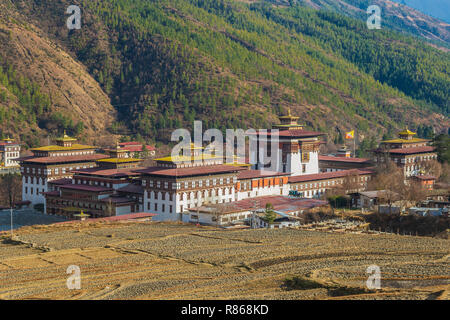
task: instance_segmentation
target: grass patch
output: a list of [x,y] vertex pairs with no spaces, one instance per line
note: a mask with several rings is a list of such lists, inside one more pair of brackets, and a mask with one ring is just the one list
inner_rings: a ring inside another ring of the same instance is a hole
[[328,289],[328,295],[334,297],[356,295],[368,293],[373,293],[376,291],[364,288],[356,287],[334,287]]
[[324,288],[325,286],[320,283],[313,280],[308,279],[296,276],[292,277],[290,277],[285,279],[284,283],[284,287],[288,290],[307,290],[319,288]]
[[335,297],[355,295],[370,293],[375,293],[376,291],[365,288],[358,287],[336,286],[325,285],[313,280],[302,277],[296,276],[287,277],[284,281],[283,286],[287,291],[294,290],[308,290],[320,288],[326,288],[328,296]]

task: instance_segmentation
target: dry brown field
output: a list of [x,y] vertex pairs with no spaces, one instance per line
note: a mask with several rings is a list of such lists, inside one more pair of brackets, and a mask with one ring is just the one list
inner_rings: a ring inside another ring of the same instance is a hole
[[[411,236],[332,233],[289,229],[277,230],[220,230],[210,227],[199,227],[177,223],[135,222],[87,222],[81,223],[28,227],[17,230],[13,241],[5,234],[0,239],[0,299],[442,299],[449,300],[450,270],[449,266],[450,240]],[[288,290],[285,285],[285,279],[291,276],[297,276],[317,282],[321,287],[313,289]],[[366,270],[369,265],[378,265],[381,270],[381,290],[364,290],[368,276]],[[66,283],[69,276],[66,272],[69,265],[78,265],[81,270],[81,290],[68,290]]]

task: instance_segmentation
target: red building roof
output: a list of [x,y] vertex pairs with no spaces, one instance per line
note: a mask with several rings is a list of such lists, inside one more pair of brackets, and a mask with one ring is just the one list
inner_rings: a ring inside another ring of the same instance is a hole
[[137,172],[149,175],[178,177],[191,176],[205,175],[226,173],[237,172],[247,170],[247,168],[237,167],[229,165],[209,165],[207,166],[192,167],[186,168],[166,169],[159,167],[150,167],[146,169],[135,171]]
[[361,163],[370,162],[370,159],[366,158],[362,158],[346,157],[339,157],[333,156],[319,155],[319,161],[333,161],[337,162],[356,163]]
[[240,172],[238,175],[238,179],[241,180],[257,178],[263,178],[281,176],[285,176],[290,174],[288,173],[284,173],[271,171],[251,170],[247,170]]
[[394,154],[408,155],[412,154],[423,153],[434,152],[435,150],[435,148],[431,146],[423,146],[421,147],[404,148],[392,149],[388,150],[389,153]]
[[[272,204],[275,211],[282,211],[287,213],[327,205],[327,201],[315,199],[308,199],[292,198],[285,196],[261,196],[263,197],[258,197],[241,200],[233,202],[214,205],[214,207],[220,206],[218,207],[224,208],[223,214],[246,211],[257,209],[264,209],[268,203]],[[207,205],[201,207],[188,209],[192,212],[199,211],[205,212],[209,210]],[[206,209],[206,211],[202,210]]]
[[[142,152],[143,146],[141,143],[137,142],[123,142],[118,144],[120,146],[122,150],[125,150],[131,152]],[[156,147],[152,146],[146,145],[146,149],[149,151],[154,151]]]
[[132,168],[134,169],[128,168],[111,169],[95,168],[90,168],[88,169],[82,169],[74,171],[73,172],[74,174],[83,175],[94,176],[111,177],[116,178],[134,176],[138,176],[142,173],[140,173],[135,170],[145,169],[143,168]]
[[67,189],[83,191],[94,192],[106,192],[113,191],[113,189],[105,187],[100,186],[84,185],[72,184],[70,185],[61,185],[60,188],[63,189]]
[[145,190],[141,185],[131,184],[130,184],[116,190],[119,192],[131,193],[138,194],[144,194],[144,190]]
[[351,175],[356,175],[373,174],[374,172],[373,170],[369,169],[352,169],[348,170],[344,170],[332,172],[319,173],[317,174],[312,174],[296,176],[289,177],[289,183],[305,182],[319,180],[331,179],[338,178],[342,178]]
[[29,157],[25,157],[16,159],[16,161],[27,163],[51,164],[60,163],[80,162],[95,161],[101,159],[109,158],[108,156],[99,154],[95,154],[91,155],[68,156],[48,157],[35,157],[33,156]]
[[47,182],[50,184],[61,185],[65,185],[72,184],[72,179],[66,178],[62,178],[64,179],[51,180]]
[[[285,137],[300,138],[313,137],[322,136],[326,134],[324,133],[312,131],[309,131],[301,129],[295,129],[293,130],[286,130],[278,131],[279,138],[280,137]],[[275,131],[271,130],[264,131],[258,130],[255,135],[265,135],[269,136],[273,135],[276,136],[276,135]],[[248,134],[252,135],[252,132]]]

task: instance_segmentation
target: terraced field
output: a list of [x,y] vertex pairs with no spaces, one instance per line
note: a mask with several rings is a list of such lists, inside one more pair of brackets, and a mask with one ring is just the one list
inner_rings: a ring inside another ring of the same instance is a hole
[[[219,230],[208,227],[199,227],[174,223],[136,222],[97,223],[93,222],[21,228],[12,242],[5,234],[0,240],[0,299],[263,299],[449,299],[450,273],[449,263],[450,255],[450,240],[420,237],[388,235],[344,234],[296,230]],[[366,290],[367,267],[375,264],[381,268],[381,290]],[[81,270],[81,290],[69,290],[65,284],[69,275],[66,271],[69,265],[78,265]],[[285,278],[295,276],[315,282],[319,285],[313,289],[302,288],[288,289],[285,284]]]

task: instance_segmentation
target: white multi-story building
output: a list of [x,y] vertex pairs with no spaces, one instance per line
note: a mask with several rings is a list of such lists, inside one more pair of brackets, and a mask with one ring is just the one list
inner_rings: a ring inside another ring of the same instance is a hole
[[19,165],[17,159],[20,158],[20,153],[21,149],[20,144],[16,143],[13,139],[7,138],[0,141],[0,151],[2,154],[1,160],[0,167],[2,166],[7,168],[10,167],[18,167]]
[[43,193],[48,191],[48,181],[72,177],[72,171],[82,169],[92,168],[96,166],[96,160],[106,158],[107,156],[94,153],[97,147],[84,145],[75,143],[76,139],[71,138],[64,133],[63,137],[56,139],[56,145],[47,146],[31,149],[33,156],[21,158],[17,159],[21,166],[22,182],[22,201],[31,201],[31,204],[45,204],[45,198]]
[[[268,161],[261,158],[261,152],[256,153],[257,164],[252,168],[257,169],[269,168],[280,172],[287,173],[291,176],[314,174],[319,173],[319,147],[321,143],[320,136],[324,135],[323,133],[305,130],[303,125],[297,123],[299,117],[292,116],[289,111],[288,115],[279,117],[281,123],[273,126],[272,130],[259,130],[256,134],[257,150],[259,150],[261,145],[266,146],[268,158],[278,159],[278,163],[264,164]],[[278,157],[271,157],[272,143],[279,143],[276,149],[278,153]]]

